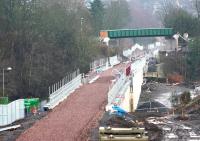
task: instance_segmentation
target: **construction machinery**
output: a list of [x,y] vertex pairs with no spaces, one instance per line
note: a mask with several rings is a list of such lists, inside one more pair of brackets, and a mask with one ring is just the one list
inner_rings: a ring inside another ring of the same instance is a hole
[[[116,119],[119,119],[123,121],[124,122],[120,124],[123,125],[125,123],[127,127],[120,127],[112,127],[112,125],[105,127],[99,127],[99,140],[102,141],[148,141],[148,138],[147,133],[144,128],[138,126],[138,123],[135,117],[124,110],[121,107],[112,105],[108,108],[109,110],[109,117],[108,121],[114,118],[117,121]],[[113,126],[114,126],[115,123],[113,123]]]

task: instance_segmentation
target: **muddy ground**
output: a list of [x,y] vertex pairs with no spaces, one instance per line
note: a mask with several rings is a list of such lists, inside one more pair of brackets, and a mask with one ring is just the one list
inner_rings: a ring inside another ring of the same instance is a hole
[[[179,120],[180,115],[176,112],[173,116],[172,113],[170,109],[172,107],[171,100],[171,94],[175,92],[175,93],[180,94],[185,91],[190,91],[191,89],[184,87],[186,86],[180,85],[171,85],[164,83],[150,82],[143,86],[143,88],[142,93],[140,99],[139,105],[141,105],[137,108],[149,108],[150,106],[149,102],[147,101],[151,101],[151,108],[158,107],[159,109],[159,106],[164,107],[165,105],[166,109],[164,110],[159,110],[162,114],[163,112],[163,117],[168,117],[168,119],[161,124],[154,124],[146,122],[145,127],[149,133],[149,136],[150,140],[155,141],[187,141],[191,139],[195,141],[199,141],[200,139],[196,136],[200,136],[200,109],[198,109],[189,113],[188,114],[188,120]],[[171,133],[174,134],[174,139],[173,137],[169,139],[168,135]],[[171,129],[167,132],[163,130],[167,128]],[[154,110],[147,109],[146,112],[150,112]],[[196,137],[195,137],[189,134],[195,134]],[[151,117],[157,117],[155,116],[148,116]]]
[[[197,136],[200,135],[200,110],[197,110],[192,112],[188,115],[190,119],[183,121],[179,120],[176,118],[180,115],[175,115],[173,116],[169,114],[170,112],[171,104],[170,100],[171,94],[172,92],[181,93],[185,91],[189,91],[190,89],[182,85],[176,86],[171,85],[164,83],[150,82],[146,84],[148,85],[143,86],[142,93],[140,99],[138,108],[146,108],[149,110],[140,111],[140,110],[130,114],[134,115],[135,119],[141,122],[143,122],[143,125],[148,132],[149,140],[152,141],[186,141],[190,139],[190,132],[191,132],[197,135]],[[132,127],[135,125],[132,125],[126,121],[120,120],[115,118],[110,120],[108,114],[109,113],[105,113],[99,123],[99,126],[125,127]],[[169,117],[169,119],[165,121],[165,125],[158,125],[151,123],[147,122],[148,117],[157,117],[155,118],[164,117]],[[90,134],[90,140],[93,141],[98,141],[98,127],[92,130]],[[164,109],[166,110],[150,110],[148,109],[150,106],[149,101],[151,101],[151,108],[167,107]],[[168,139],[168,135],[171,131],[173,133],[178,137],[175,139]],[[170,127],[170,129],[169,133],[163,131],[164,126],[165,127]],[[181,129],[184,127],[191,128],[191,130],[185,129]],[[195,141],[199,141],[199,139],[192,139]],[[173,124],[176,123],[177,125]]]
[[144,85],[143,84],[142,91],[140,98],[139,104],[146,101],[149,101],[150,99],[158,101],[168,107],[171,107],[170,100],[171,94],[175,92],[175,93],[179,94],[185,91],[189,91],[192,89],[186,87],[182,85],[173,85],[165,83],[161,83],[153,81],[151,81]]

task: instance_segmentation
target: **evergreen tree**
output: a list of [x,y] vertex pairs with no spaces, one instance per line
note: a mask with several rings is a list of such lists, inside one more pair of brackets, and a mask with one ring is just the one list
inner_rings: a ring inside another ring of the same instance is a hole
[[101,0],[94,0],[94,1],[90,3],[90,10],[92,17],[93,24],[95,35],[98,36],[100,29],[101,31],[103,27],[104,13],[104,6]]
[[200,38],[198,37],[195,38],[191,40],[193,41],[190,41],[189,48],[189,53],[187,55],[187,73],[188,73],[187,75],[190,80],[199,80],[200,78],[199,73],[200,75],[200,45],[199,47],[200,43]]

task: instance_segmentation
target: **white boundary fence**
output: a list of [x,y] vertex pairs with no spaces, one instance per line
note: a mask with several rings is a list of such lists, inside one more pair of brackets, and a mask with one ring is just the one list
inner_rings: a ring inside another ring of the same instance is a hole
[[106,58],[101,58],[101,59],[93,61],[94,62],[90,63],[90,71],[96,71],[98,69],[106,66],[107,60]]
[[5,126],[10,124],[20,119],[23,119],[25,117],[24,104],[24,99],[21,99],[14,101],[6,105],[0,105],[0,126]]
[[120,90],[124,85],[126,80],[126,78],[125,74],[121,74],[121,76],[120,77],[110,90],[109,89],[108,96],[108,105],[110,105],[114,103],[114,100],[118,94]]
[[43,107],[46,109],[52,109],[65,99],[76,89],[81,85],[82,76],[79,71],[79,70],[76,71],[68,75],[58,82],[49,87],[49,102]]
[[49,86],[49,95],[54,94],[54,93],[60,91],[58,90],[62,90],[59,88],[61,88],[69,82],[71,81],[80,74],[79,68],[78,70],[77,70],[72,73],[67,75],[61,80],[51,86]]
[[120,61],[118,59],[117,55],[115,56],[110,57],[110,62],[111,66],[114,66],[120,63]]
[[[108,58],[101,58],[103,59],[96,60],[91,63],[90,64],[90,71],[92,72],[96,72],[100,71],[104,69],[104,67],[107,67],[108,65]],[[116,56],[109,57],[110,61],[110,65],[113,66],[114,66],[120,63],[120,59],[119,61],[117,54]]]
[[98,73],[99,73],[103,71],[107,68],[107,58],[101,58],[101,59],[93,61],[94,62],[90,63],[90,71],[89,73],[85,75],[85,78],[83,83],[93,82],[94,79],[95,81],[97,77],[98,79]]
[[128,50],[123,50],[123,55],[127,57],[130,57],[131,56],[133,51],[131,50],[133,49],[126,49]]

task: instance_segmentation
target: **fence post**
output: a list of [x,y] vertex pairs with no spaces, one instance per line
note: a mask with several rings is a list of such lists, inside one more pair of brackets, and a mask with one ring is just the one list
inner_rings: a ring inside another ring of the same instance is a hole
[[92,65],[94,64],[90,63],[90,71],[92,71],[93,66]]
[[54,93],[56,88],[56,84],[57,83],[53,84],[53,90],[54,88],[53,93]]
[[59,86],[59,82],[57,82],[56,85],[56,91],[57,91]]
[[66,76],[66,83],[68,83],[68,73]]
[[67,76],[65,76],[64,79],[64,85],[65,85],[67,80]]
[[51,93],[51,87],[49,85],[49,97]]

